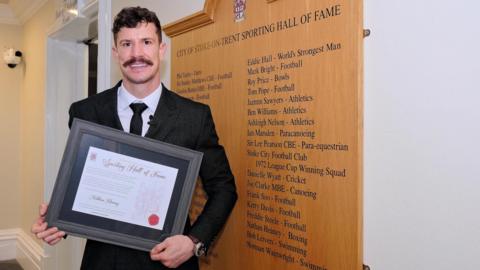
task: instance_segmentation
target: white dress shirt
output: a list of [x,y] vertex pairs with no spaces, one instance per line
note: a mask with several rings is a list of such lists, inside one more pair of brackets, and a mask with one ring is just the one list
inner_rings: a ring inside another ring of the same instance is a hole
[[142,128],[142,136],[146,136],[145,135],[149,127],[150,116],[153,116],[157,107],[161,95],[162,89],[161,83],[158,88],[154,90],[151,94],[146,97],[142,99],[138,99],[127,91],[123,84],[118,88],[117,108],[117,112],[122,126],[125,132],[130,132],[130,124],[133,113],[132,109],[128,106],[132,103],[145,103],[148,107],[142,114],[143,125]]

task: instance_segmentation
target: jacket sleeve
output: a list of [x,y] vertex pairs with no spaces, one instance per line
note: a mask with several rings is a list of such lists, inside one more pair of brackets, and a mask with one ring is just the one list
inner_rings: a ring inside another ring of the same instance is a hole
[[79,117],[76,115],[75,108],[75,103],[71,105],[69,109],[69,116],[68,127],[71,128],[73,121],[74,118]]
[[204,153],[200,170],[203,187],[208,197],[204,208],[193,225],[190,234],[205,243],[206,247],[208,248],[225,223],[236,202],[237,198],[236,188],[234,180],[224,148],[219,143],[219,139],[216,132],[210,108],[206,106],[204,112],[203,123],[201,126],[202,130],[198,138],[195,151],[196,150]]

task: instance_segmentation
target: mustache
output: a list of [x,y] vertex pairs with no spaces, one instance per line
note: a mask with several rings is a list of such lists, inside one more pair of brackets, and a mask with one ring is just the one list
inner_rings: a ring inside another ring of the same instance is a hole
[[153,62],[143,57],[133,57],[123,63],[123,66],[126,67],[134,63],[144,63],[148,65],[153,65]]

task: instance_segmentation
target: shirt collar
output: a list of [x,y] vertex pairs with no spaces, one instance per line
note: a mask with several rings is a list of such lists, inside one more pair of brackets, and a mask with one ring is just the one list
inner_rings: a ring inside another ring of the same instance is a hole
[[139,99],[134,96],[127,91],[124,86],[123,81],[121,85],[118,89],[118,110],[130,110],[129,105],[132,103],[136,103],[141,102],[145,103],[148,107],[149,110],[155,111],[158,105],[162,90],[162,85],[160,84],[158,88],[154,90],[151,94],[146,97],[142,99]]

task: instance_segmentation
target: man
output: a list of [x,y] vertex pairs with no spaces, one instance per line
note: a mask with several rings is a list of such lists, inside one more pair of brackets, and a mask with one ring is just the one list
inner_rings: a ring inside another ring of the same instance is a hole
[[[154,13],[144,8],[134,7],[124,9],[116,16],[112,30],[115,44],[112,49],[114,57],[117,61],[124,79],[113,88],[73,104],[70,109],[70,126],[74,117],[148,137],[200,151],[204,153],[200,174],[208,199],[203,211],[192,226],[187,222],[184,235],[174,235],[155,246],[149,253],[90,240],[87,241],[81,269],[164,269],[168,268],[189,269],[198,269],[198,261],[195,255],[199,256],[206,250],[223,226],[236,201],[237,195],[233,177],[223,147],[219,144],[210,110],[208,106],[183,98],[165,88],[160,82],[160,63],[165,53],[166,45],[161,42],[161,30],[160,23]],[[52,245],[60,241],[66,233],[55,228],[48,228],[44,218],[48,206],[43,203],[40,207],[40,215],[32,227],[32,231],[40,239]]]

